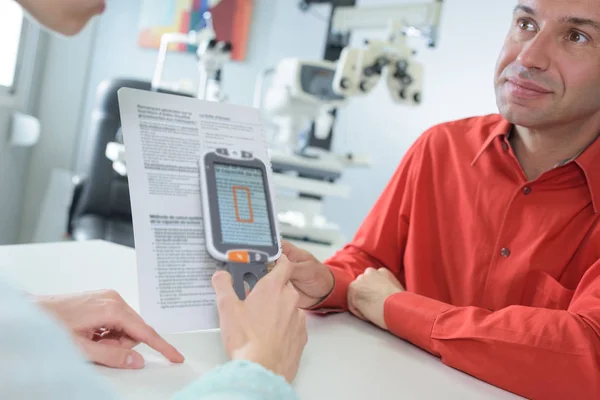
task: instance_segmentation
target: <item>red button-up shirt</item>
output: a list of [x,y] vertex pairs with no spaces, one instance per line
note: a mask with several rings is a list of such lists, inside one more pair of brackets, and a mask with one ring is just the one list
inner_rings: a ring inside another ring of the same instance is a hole
[[368,267],[390,269],[404,285],[407,291],[390,296],[385,303],[385,321],[391,332],[440,357],[444,363],[505,389],[529,398],[556,399],[600,399],[600,229],[598,225],[600,205],[600,139],[594,143],[573,161],[548,171],[533,181],[528,181],[508,142],[511,125],[497,114],[440,124],[426,132],[411,148],[351,243],[326,262],[332,271],[336,282],[333,291],[319,307],[347,309],[346,292],[351,281]]

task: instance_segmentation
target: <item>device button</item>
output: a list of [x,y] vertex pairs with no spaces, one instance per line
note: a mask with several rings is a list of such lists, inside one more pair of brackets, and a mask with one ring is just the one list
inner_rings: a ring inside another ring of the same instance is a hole
[[246,151],[242,151],[241,156],[242,158],[251,159],[252,157],[252,153]]
[[232,262],[241,263],[248,263],[249,261],[249,253],[246,251],[232,251],[228,253],[228,260]]
[[228,156],[228,150],[225,148],[219,148],[214,151],[218,154],[226,156]]
[[250,262],[255,263],[265,264],[268,262],[268,258],[267,254],[259,252],[250,252],[249,255]]

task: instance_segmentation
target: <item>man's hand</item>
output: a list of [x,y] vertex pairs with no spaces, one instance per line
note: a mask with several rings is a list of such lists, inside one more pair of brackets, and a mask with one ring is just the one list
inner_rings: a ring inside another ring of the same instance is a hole
[[351,313],[360,318],[371,322],[383,329],[387,329],[384,317],[384,304],[386,299],[393,294],[405,291],[402,285],[390,271],[384,268],[377,269],[367,268],[364,273],[360,275],[350,284],[347,294],[348,305]]
[[282,250],[284,254],[291,263],[293,268],[290,280],[300,295],[298,307],[307,309],[317,304],[321,301],[332,291],[334,284],[334,280],[333,275],[327,266],[320,262],[309,252],[298,248],[286,241],[282,241]]
[[80,294],[36,297],[37,304],[61,321],[71,333],[75,341],[91,361],[110,367],[128,369],[138,369],[144,366],[143,356],[131,349],[142,342],[161,353],[171,362],[180,363],[184,361],[184,357],[172,346],[159,336],[155,330],[145,323],[139,315],[125,303],[119,294],[114,291],[100,291]]
[[289,282],[293,268],[283,255],[274,270],[259,281],[244,301],[240,301],[233,288],[231,275],[224,271],[219,271],[213,276],[212,281],[216,294],[220,320],[221,333],[226,350],[232,359],[249,360],[260,364],[292,382],[296,375],[303,350],[307,342],[306,314],[298,306],[299,295]]

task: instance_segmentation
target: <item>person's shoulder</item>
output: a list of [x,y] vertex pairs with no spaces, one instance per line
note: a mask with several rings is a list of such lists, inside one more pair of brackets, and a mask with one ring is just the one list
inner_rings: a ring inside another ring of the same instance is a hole
[[453,137],[458,138],[472,135],[481,136],[485,139],[492,131],[500,125],[507,123],[502,116],[498,114],[487,114],[489,115],[475,116],[453,120],[434,125],[426,131],[424,135],[432,137],[451,135]]
[[434,125],[423,133],[421,140],[422,144],[429,148],[436,149],[448,149],[449,147],[472,148],[478,148],[484,143],[491,133],[498,129],[505,129],[509,124],[500,114],[488,114],[486,115],[476,116],[448,121]]

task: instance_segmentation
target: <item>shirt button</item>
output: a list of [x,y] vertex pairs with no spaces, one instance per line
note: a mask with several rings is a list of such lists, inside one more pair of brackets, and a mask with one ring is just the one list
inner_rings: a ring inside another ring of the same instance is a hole
[[527,186],[523,188],[523,191],[524,195],[529,195],[531,193],[532,189],[528,186]]
[[502,257],[507,258],[509,257],[511,253],[510,249],[506,248],[502,248],[500,253]]
[[502,147],[506,152],[509,148],[509,147],[508,143],[504,142],[502,143]]

